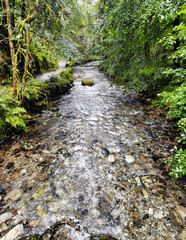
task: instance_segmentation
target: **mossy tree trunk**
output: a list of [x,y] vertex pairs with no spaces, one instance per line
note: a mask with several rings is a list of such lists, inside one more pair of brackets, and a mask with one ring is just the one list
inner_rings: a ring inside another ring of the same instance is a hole
[[[26,31],[26,52],[25,56],[24,73],[22,79],[22,84],[21,97],[24,101],[23,96],[24,90],[26,82],[26,78],[28,73],[29,61],[30,44],[30,25],[31,23],[35,18],[39,9],[39,0],[35,0],[35,4],[34,11],[31,16],[30,13],[30,7],[28,3],[28,17],[23,20],[23,24],[27,23],[27,26],[25,27]],[[24,3],[24,9],[26,6],[25,1]],[[24,12],[25,14],[25,11]]]
[[8,33],[9,43],[10,49],[11,59],[13,75],[13,91],[16,96],[17,93],[17,62],[16,58],[14,45],[13,42],[13,34],[12,27],[11,16],[11,12],[10,7],[9,0],[5,0],[5,4],[7,13],[7,17]]

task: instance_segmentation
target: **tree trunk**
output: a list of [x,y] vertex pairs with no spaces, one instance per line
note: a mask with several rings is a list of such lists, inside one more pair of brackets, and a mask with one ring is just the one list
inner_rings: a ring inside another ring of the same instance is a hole
[[[174,45],[174,52],[177,51],[180,45],[180,41],[179,38],[177,38]],[[176,26],[174,27],[179,26],[179,16],[177,16],[174,21],[174,26]],[[174,64],[175,68],[180,68],[180,62],[175,60],[174,59]]]
[[[35,6],[34,11],[32,15],[30,15],[30,9],[28,6],[28,17],[22,22],[29,23],[27,27],[26,25],[26,51],[25,58],[24,69],[24,73],[22,79],[21,96],[22,101],[24,102],[24,96],[23,96],[26,83],[27,73],[28,73],[29,61],[30,44],[30,23],[33,21],[37,14],[39,6],[39,1],[37,0],[35,0]],[[24,9],[26,6],[26,4],[24,4]],[[25,16],[25,13],[24,14]]]
[[24,0],[21,6],[21,18],[22,20],[25,19],[26,15],[26,13],[25,15],[26,7],[25,0]]
[[13,42],[12,26],[11,21],[11,12],[9,2],[9,0],[5,0],[5,4],[7,13],[7,20],[8,30],[8,34],[10,50],[12,66],[13,76],[13,91],[16,96],[17,93],[17,63],[16,63],[17,61],[15,55],[15,50]]
[[144,48],[145,58],[148,59],[150,58],[150,46],[149,41],[146,40],[148,36],[148,32],[147,25],[148,27],[148,22],[146,22],[146,25],[144,31],[145,41]]
[[29,58],[30,42],[30,29],[28,26],[28,29],[26,31],[26,53],[25,60],[24,73],[22,79],[23,91],[26,83],[26,77],[28,70],[29,62]]

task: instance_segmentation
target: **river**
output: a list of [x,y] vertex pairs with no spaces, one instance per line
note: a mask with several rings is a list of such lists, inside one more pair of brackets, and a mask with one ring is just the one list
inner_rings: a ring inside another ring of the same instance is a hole
[[[112,86],[106,76],[98,70],[98,62],[91,62],[74,68],[74,85],[68,94],[62,96],[54,106],[42,112],[37,123],[29,127],[29,133],[15,139],[10,143],[4,144],[0,150],[1,163],[0,168],[1,173],[0,180],[1,201],[0,224],[2,214],[9,213],[9,217],[5,223],[7,228],[1,232],[1,237],[16,225],[21,226],[22,237],[45,233],[42,239],[67,240],[85,240],[112,239],[122,240],[127,239],[153,240],[162,239],[184,239],[185,193],[182,187],[177,186],[166,176],[160,163],[163,158],[169,156],[172,145],[172,127],[166,118],[160,116],[146,105],[141,103],[135,98],[123,93],[123,88]],[[84,78],[95,82],[92,87],[82,86],[81,82]]]

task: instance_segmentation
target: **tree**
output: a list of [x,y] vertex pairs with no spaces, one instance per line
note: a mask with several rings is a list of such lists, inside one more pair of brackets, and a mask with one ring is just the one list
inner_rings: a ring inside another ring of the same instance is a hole
[[9,0],[5,0],[6,9],[7,13],[7,20],[8,30],[8,34],[10,50],[12,66],[13,76],[13,91],[16,96],[17,93],[17,59],[15,54],[15,50],[13,42],[13,34],[12,27],[11,16],[11,12],[10,7]]

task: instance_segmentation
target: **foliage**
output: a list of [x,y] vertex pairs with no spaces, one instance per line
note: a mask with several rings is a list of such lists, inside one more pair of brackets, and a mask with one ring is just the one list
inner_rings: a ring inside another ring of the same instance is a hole
[[25,121],[26,111],[24,108],[20,107],[21,102],[18,99],[18,98],[13,95],[13,91],[12,88],[8,88],[2,87],[0,90],[0,130],[3,131],[10,127],[15,128],[21,128],[25,131],[27,131],[27,129]]
[[[185,68],[186,64],[186,28],[185,24],[186,16],[186,4],[181,0],[153,0],[135,1],[131,0],[127,1],[117,0],[98,0],[97,7],[100,20],[98,28],[99,36],[99,40],[97,43],[97,48],[102,58],[102,67],[105,72],[113,78],[115,83],[121,84],[125,85],[126,89],[130,90],[134,88],[139,92],[145,93],[149,96],[154,96],[159,92],[159,105],[166,107],[170,118],[177,120],[178,127],[180,130],[180,135],[178,139],[180,145],[185,146],[186,140],[186,125],[185,121],[186,115],[186,72]],[[167,161],[172,169],[170,174],[177,178],[185,174],[185,150],[175,148],[175,155],[171,156]]]
[[103,61],[102,63],[104,71],[109,75],[115,78],[115,82],[123,83],[128,89],[135,88],[139,91],[145,91],[149,93],[156,92],[168,83],[158,78],[162,68],[170,67],[174,67],[179,64],[185,65],[185,46],[184,42],[185,36],[185,26],[184,22],[185,18],[184,11],[181,11],[181,7],[184,9],[183,1],[170,0],[169,2],[162,0],[128,1],[108,1],[100,0],[97,6],[100,18],[99,34],[102,45],[100,49],[100,53],[103,57]]
[[162,92],[162,93],[158,95],[161,96],[160,104],[162,104],[168,107],[168,113],[171,119],[172,118],[182,118],[186,117],[186,83],[182,83],[179,87],[174,87],[174,90],[170,92]]
[[[26,86],[23,91],[22,90],[23,86],[21,85],[18,87],[18,97],[19,95],[21,100],[22,98],[22,104],[27,110],[31,110],[33,106],[35,106],[36,105],[38,101],[45,101],[47,104],[47,94],[45,88],[46,88],[44,82],[42,82],[36,79],[31,79]],[[19,93],[22,92],[22,97]]]
[[[171,91],[165,91],[160,94],[159,95],[159,101],[160,107],[165,105],[168,109],[168,113],[170,118],[173,118],[178,119],[177,123],[178,127],[180,130],[180,135],[181,136],[177,137],[178,143],[183,145],[184,147],[186,144],[186,82],[184,82],[179,86],[172,86]],[[166,161],[166,162],[170,164],[170,168],[171,170],[170,175],[172,175],[176,179],[186,174],[186,149],[182,150],[182,148],[178,149],[175,145],[174,150],[175,154],[169,157]],[[183,78],[181,78],[181,81],[176,75],[176,82],[174,77],[173,83],[183,82]]]
[[175,148],[173,149],[175,153],[175,154],[169,157],[165,162],[168,162],[166,163],[170,164],[170,168],[171,170],[169,174],[175,178],[175,179],[179,179],[177,178],[184,176],[186,173],[186,149],[179,149],[178,151],[177,147],[173,147]]
[[72,71],[70,67],[65,70],[61,71],[59,74],[55,75],[52,76],[46,86],[47,91],[49,91],[49,95],[53,97],[55,97],[61,94],[66,92],[72,85]]
[[18,129],[22,129],[27,132],[26,119],[28,116],[26,109],[31,110],[35,107],[42,106],[44,102],[48,103],[48,99],[52,96],[56,96],[68,90],[72,83],[72,72],[71,68],[67,68],[66,70],[62,71],[59,75],[55,75],[51,77],[50,81],[44,83],[38,80],[33,80],[35,79],[30,80],[24,89],[23,94],[23,98],[19,99],[18,97],[21,90],[23,86],[22,85],[18,86],[18,96],[14,96],[12,87],[2,87],[1,85],[0,92],[0,130],[5,131],[9,128]]

